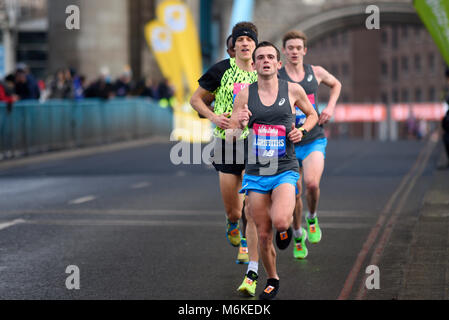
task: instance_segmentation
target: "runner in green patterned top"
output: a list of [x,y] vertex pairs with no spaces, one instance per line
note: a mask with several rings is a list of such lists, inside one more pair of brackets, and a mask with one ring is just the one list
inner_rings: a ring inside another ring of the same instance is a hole
[[[234,26],[232,33],[232,43],[235,53],[235,58],[227,59],[213,65],[199,80],[199,86],[193,95],[190,102],[193,108],[202,116],[214,123],[216,127],[214,131],[215,143],[211,162],[219,173],[220,188],[227,218],[226,235],[228,241],[231,245],[240,247],[237,262],[250,264],[248,268],[257,274],[258,268],[257,235],[254,223],[246,214],[248,208],[243,206],[244,198],[239,192],[245,167],[244,158],[244,150],[247,144],[248,128],[244,130],[238,141],[226,141],[226,130],[231,129],[230,119],[233,109],[233,103],[236,96],[242,89],[257,81],[257,72],[253,70],[252,61],[252,55],[257,43],[258,32],[256,26],[250,22],[240,22]],[[243,238],[239,229],[239,218],[243,219]],[[214,111],[210,109],[207,104],[215,99]]]
[[[233,103],[236,95],[244,88],[257,81],[257,73],[254,71],[248,71],[240,69],[237,65],[236,58],[230,58],[232,59],[225,60],[215,65],[216,68],[211,68],[199,81],[201,87],[213,89],[218,83],[216,80],[220,79],[219,85],[213,93],[215,94],[215,103],[214,112],[218,115],[226,114],[230,116],[233,110]],[[225,129],[221,128],[217,126],[214,131],[214,135],[222,139],[225,139]],[[241,138],[246,138],[248,134],[248,128],[246,128]],[[213,80],[211,82],[209,77]]]

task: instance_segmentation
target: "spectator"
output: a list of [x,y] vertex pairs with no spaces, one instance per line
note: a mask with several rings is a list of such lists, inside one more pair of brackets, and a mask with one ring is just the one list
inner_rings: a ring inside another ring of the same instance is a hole
[[85,98],[96,98],[109,99],[114,96],[113,86],[111,83],[111,78],[109,73],[109,69],[105,67],[101,69],[101,74],[98,80],[93,83],[86,89],[85,94]]
[[23,72],[25,75],[26,81],[22,82],[21,86],[23,83],[27,86],[27,90],[20,88],[21,92],[25,93],[26,92],[25,98],[20,98],[23,99],[39,99],[40,97],[40,90],[38,86],[38,84],[35,78],[31,73],[28,66],[27,65],[23,63],[19,63],[17,66],[17,72]]
[[130,86],[131,80],[131,72],[129,71],[125,71],[115,83],[114,88],[115,93],[117,97],[124,97],[128,96],[131,90],[131,84]]
[[13,156],[12,149],[11,121],[11,117],[9,116],[13,109],[13,103],[18,100],[18,96],[14,95],[15,89],[15,75],[10,74],[6,77],[4,82],[0,83],[0,102],[6,103],[7,107],[7,113],[0,116],[0,143],[3,147],[3,158],[8,158]]
[[13,75],[10,75],[6,77],[4,83],[0,82],[0,102],[5,103],[7,106],[7,110],[9,114],[12,111],[13,103],[17,101],[19,97],[14,94],[14,81],[15,79]]
[[81,75],[79,76],[75,76],[73,83],[74,91],[74,97],[76,100],[80,100],[84,98],[85,92],[85,80],[86,80],[85,76]]
[[168,106],[168,107],[173,108],[173,104],[174,90],[170,83],[168,79],[165,79],[159,84],[157,92],[158,97],[160,100],[160,105],[164,108]]
[[[442,169],[449,169],[449,109],[448,109],[442,121],[443,133],[443,142],[445,147],[446,153],[446,157],[447,161],[446,165],[441,168]],[[449,68],[447,68],[446,71],[446,77],[448,84],[449,82]],[[446,99],[446,104],[449,105],[449,93]]]
[[22,70],[17,70],[15,74],[15,92],[21,101],[22,100],[32,99],[32,94],[30,90],[30,88],[27,82],[27,80],[26,73]]
[[417,120],[414,115],[410,107],[410,111],[409,116],[406,122],[407,131],[408,139],[414,139],[417,137],[418,125]]
[[426,120],[421,118],[421,119],[418,120],[417,129],[417,138],[420,140],[426,137],[428,132],[428,127],[427,122]]
[[49,99],[69,99],[73,98],[73,84],[71,78],[70,72],[66,70],[66,71],[62,70],[58,70],[53,81],[51,83],[50,88],[50,92]]
[[144,81],[143,89],[141,93],[140,92],[140,96],[147,97],[155,99],[158,99],[158,89],[154,82],[151,78],[148,77],[142,81]]

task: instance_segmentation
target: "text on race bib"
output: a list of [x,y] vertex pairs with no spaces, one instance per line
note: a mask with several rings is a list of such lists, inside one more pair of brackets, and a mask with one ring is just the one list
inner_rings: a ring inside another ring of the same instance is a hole
[[249,83],[234,83],[233,94],[233,102],[234,102],[236,97],[238,93],[250,85]]
[[286,130],[285,126],[281,125],[268,125],[254,124],[253,127],[254,138],[253,145],[253,151],[256,156],[275,158],[284,156],[286,153]]

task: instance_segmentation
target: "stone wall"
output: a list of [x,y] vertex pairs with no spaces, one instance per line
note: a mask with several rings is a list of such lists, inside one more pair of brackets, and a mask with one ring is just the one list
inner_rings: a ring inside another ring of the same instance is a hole
[[[98,75],[101,67],[108,67],[113,77],[119,75],[130,62],[129,49],[130,45],[129,34],[129,18],[127,1],[119,0],[50,0],[48,4],[49,8],[49,53],[50,73],[61,67],[75,67],[79,73],[84,74],[91,80]],[[68,30],[65,25],[67,17],[64,9],[71,4],[79,6],[81,14],[80,30]]]

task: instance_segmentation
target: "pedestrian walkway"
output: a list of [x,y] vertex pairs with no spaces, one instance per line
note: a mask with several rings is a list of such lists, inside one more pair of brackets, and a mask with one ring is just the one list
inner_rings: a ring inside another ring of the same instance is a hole
[[401,289],[398,296],[399,300],[422,299],[449,300],[449,170],[435,170],[430,188],[426,193],[423,204],[418,219],[413,231],[412,240],[410,247],[410,255],[404,269],[404,276]]

